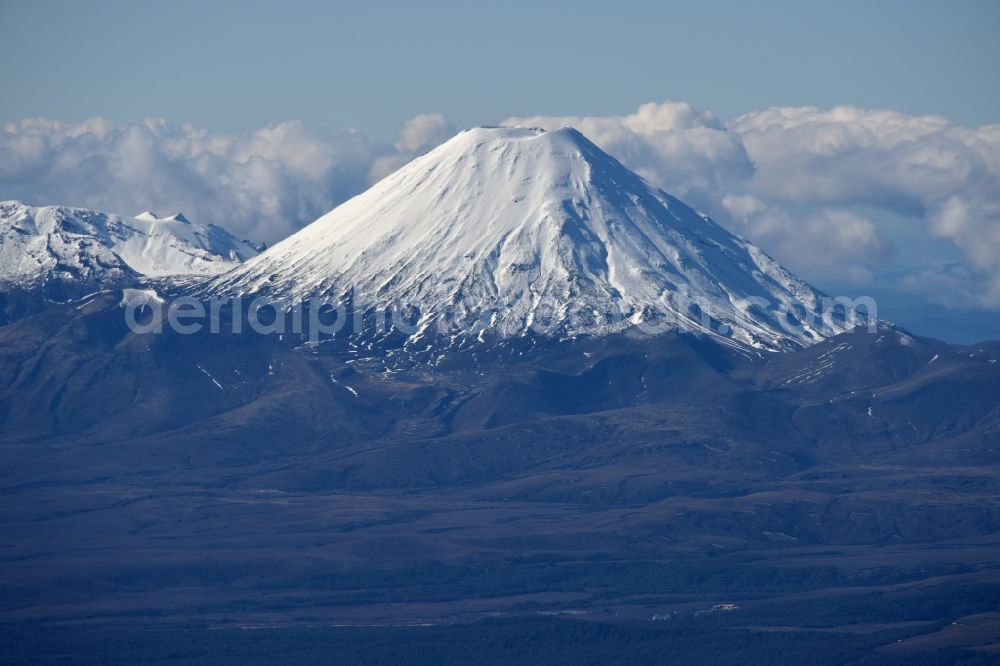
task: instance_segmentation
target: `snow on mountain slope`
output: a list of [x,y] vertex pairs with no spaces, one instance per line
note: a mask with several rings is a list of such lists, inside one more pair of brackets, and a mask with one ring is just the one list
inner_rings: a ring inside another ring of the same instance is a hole
[[837,331],[820,320],[790,332],[781,321],[795,307],[808,314],[818,313],[823,295],[781,267],[758,248],[730,233],[676,199],[652,187],[573,129],[476,128],[465,132],[414,161],[244,265],[211,281],[202,292],[215,295],[264,295],[283,298],[343,298],[352,292],[354,308],[418,307],[419,331],[411,340],[437,330],[449,311],[460,310],[479,323],[466,333],[508,338],[533,332],[556,336],[599,335],[630,328],[661,331],[664,327],[705,333],[746,348],[781,349],[811,344]]
[[214,275],[230,269],[257,254],[255,248],[215,225],[191,224],[180,214],[161,219],[148,212],[133,218],[76,208],[58,206],[32,207],[16,201],[0,202],[0,284],[31,288],[56,280],[92,287],[117,286],[142,276],[157,277],[176,275]]

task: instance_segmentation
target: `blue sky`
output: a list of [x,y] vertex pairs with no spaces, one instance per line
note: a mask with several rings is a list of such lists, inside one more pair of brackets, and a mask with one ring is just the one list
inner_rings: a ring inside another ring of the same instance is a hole
[[632,169],[756,243],[794,271],[828,292],[877,295],[884,315],[924,333],[959,340],[1000,336],[1000,39],[1000,2],[972,0],[953,2],[646,2],[362,3],[226,1],[65,2],[0,0],[0,199],[15,198],[37,205],[64,204],[122,213],[182,211],[193,220],[219,223],[247,238],[273,243],[467,126],[508,122],[544,126],[573,125]]
[[510,115],[622,114],[647,101],[681,99],[725,118],[767,106],[831,106],[841,104],[939,114],[967,127],[1000,121],[1000,3],[991,1],[925,2],[590,2],[272,2],[188,1],[65,2],[1,0],[0,20],[7,28],[0,43],[1,121],[37,115],[67,121],[102,115],[121,122],[154,115],[216,131],[237,131],[291,118],[334,129],[353,127],[386,138],[406,119],[419,112],[440,111],[460,127],[493,122]]

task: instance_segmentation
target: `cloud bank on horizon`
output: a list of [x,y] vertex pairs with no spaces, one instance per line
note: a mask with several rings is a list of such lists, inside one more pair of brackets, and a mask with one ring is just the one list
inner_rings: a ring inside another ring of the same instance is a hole
[[154,118],[118,125],[105,118],[91,118],[77,125],[42,119],[28,119],[5,125],[0,133],[0,199],[20,199],[34,205],[61,204],[131,215],[147,209],[163,212],[181,211],[193,221],[218,223],[240,237],[271,242],[283,238],[454,134],[454,129],[441,114],[421,114],[403,123],[396,143],[379,142],[351,129],[334,134],[317,131],[295,121],[280,122],[238,135],[215,134],[187,125],[179,126]]
[[[842,107],[826,110],[807,107],[778,107],[745,114],[724,122],[683,102],[648,103],[625,116],[511,117],[503,123],[544,127],[573,126],[647,180],[698,207],[735,232],[754,241],[806,279],[870,286],[885,279],[898,259],[919,269],[893,277],[894,286],[952,306],[1000,309],[1000,124],[967,129],[940,117]],[[0,198],[22,199],[34,204],[58,203],[132,214],[144,209],[181,210],[194,220],[221,224],[240,236],[273,243],[453,135],[455,130],[442,114],[423,114],[404,122],[394,143],[378,141],[352,130],[329,135],[290,120],[237,135],[220,135],[155,119],[121,125],[99,118],[74,125],[34,118],[5,126],[0,134]],[[931,247],[929,257],[907,261],[910,246]]]

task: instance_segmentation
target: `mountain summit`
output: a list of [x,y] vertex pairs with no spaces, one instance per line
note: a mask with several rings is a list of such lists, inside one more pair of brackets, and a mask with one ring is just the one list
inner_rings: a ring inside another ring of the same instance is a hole
[[536,332],[554,336],[599,335],[633,328],[661,331],[664,327],[705,334],[740,347],[775,350],[806,346],[838,331],[819,316],[823,295],[776,263],[757,247],[739,238],[675,198],[649,185],[574,129],[545,130],[503,127],[469,129],[404,167],[259,256],[210,282],[205,291],[218,295],[265,295],[278,298],[352,298],[356,308],[405,307],[419,312],[410,338],[420,339],[449,312],[458,310],[478,323],[465,334],[509,338]]

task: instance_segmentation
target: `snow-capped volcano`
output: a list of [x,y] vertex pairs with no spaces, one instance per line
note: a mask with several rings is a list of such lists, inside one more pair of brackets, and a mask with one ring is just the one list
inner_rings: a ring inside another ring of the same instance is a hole
[[0,285],[29,289],[54,281],[86,288],[119,286],[141,277],[160,277],[178,275],[214,275],[231,269],[257,254],[255,248],[215,225],[192,224],[180,214],[160,218],[148,211],[134,218],[77,208],[58,206],[34,207],[15,201],[0,202]]
[[[600,335],[639,326],[641,330],[672,328],[709,334],[743,346],[774,350],[809,344],[837,331],[812,316],[820,310],[822,294],[784,269],[755,246],[735,236],[676,199],[652,187],[573,129],[478,128],[466,131],[414,161],[244,265],[209,282],[204,292],[216,295],[262,295],[290,299],[353,297],[354,308],[417,308],[419,321],[411,337],[419,339],[456,308],[479,323],[466,333],[508,338],[533,332],[559,336]],[[804,325],[788,326],[787,312],[796,312]]]

